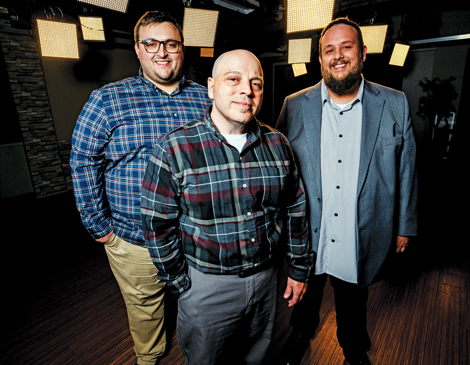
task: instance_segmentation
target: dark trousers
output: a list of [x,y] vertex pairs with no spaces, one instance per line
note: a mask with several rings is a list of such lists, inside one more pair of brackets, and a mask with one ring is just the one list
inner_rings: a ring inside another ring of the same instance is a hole
[[[367,329],[367,310],[366,305],[368,297],[368,288],[359,288],[357,284],[353,284],[343,281],[330,275],[330,283],[334,289],[337,329],[337,339],[342,348],[346,359],[354,359],[364,354],[370,350],[371,344]],[[312,274],[308,283],[308,288],[301,302],[295,305],[293,312],[291,316],[290,323],[294,330],[305,333],[313,337],[320,321],[319,313],[323,295],[324,288],[328,275],[324,274],[320,275],[316,275]]]

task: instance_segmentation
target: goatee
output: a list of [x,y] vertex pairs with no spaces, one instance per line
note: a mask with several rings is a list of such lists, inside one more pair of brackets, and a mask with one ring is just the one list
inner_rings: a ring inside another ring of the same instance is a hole
[[362,77],[363,62],[361,59],[350,71],[345,78],[341,79],[337,79],[330,73],[321,66],[321,72],[326,86],[336,94],[338,95],[342,95],[349,91]]

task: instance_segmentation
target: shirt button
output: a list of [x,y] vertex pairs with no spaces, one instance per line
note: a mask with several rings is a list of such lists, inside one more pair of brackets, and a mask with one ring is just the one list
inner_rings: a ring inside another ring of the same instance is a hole
[[255,242],[255,238],[253,238],[252,237],[251,242]]
[[338,213],[334,213],[334,216],[337,217],[338,217]]
[[336,186],[336,189],[340,189],[340,186]]
[[241,155],[239,158],[240,162],[242,159]]
[[339,138],[342,138],[344,136],[341,134],[339,134]]
[[342,160],[338,160],[338,163],[342,163]]
[[247,212],[247,215],[250,216],[251,216],[251,212]]
[[245,188],[248,186],[245,184],[243,184],[242,187]]
[[343,112],[338,113],[341,115],[343,115]]

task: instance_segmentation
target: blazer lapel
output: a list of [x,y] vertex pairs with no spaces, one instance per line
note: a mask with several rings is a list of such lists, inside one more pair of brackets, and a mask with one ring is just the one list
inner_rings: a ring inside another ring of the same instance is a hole
[[362,131],[361,146],[360,161],[358,179],[358,196],[359,196],[365,181],[366,176],[368,172],[373,152],[376,146],[380,125],[382,120],[382,116],[384,105],[384,100],[378,97],[379,91],[365,80],[365,82],[363,102]]
[[322,112],[322,104],[320,82],[305,95],[310,99],[303,103],[303,119],[306,136],[313,136],[307,139],[304,149],[308,154],[312,156],[310,165],[319,191],[321,193],[321,151],[320,144]]

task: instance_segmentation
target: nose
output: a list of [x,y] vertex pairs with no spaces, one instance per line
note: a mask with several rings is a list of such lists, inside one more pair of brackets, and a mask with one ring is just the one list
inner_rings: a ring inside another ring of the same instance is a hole
[[239,85],[239,89],[240,93],[249,96],[253,95],[253,91],[252,84],[250,80],[242,80]]
[[339,59],[343,58],[343,53],[341,47],[339,47],[334,50],[334,58],[335,60],[339,60]]
[[160,57],[164,57],[169,53],[166,50],[165,45],[162,43],[160,43],[159,50],[157,51],[157,55]]

